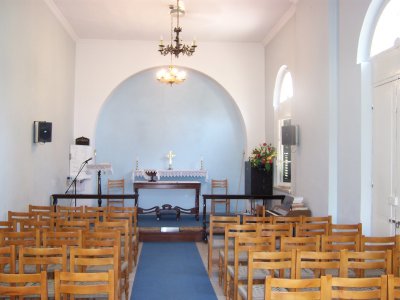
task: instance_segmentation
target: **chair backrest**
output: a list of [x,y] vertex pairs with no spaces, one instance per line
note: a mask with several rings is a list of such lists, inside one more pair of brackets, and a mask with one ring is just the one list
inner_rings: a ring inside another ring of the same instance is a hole
[[353,251],[341,250],[341,254],[342,266],[340,277],[375,277],[377,271],[386,275],[392,273],[392,250],[387,250],[383,252],[357,252]]
[[79,295],[81,296],[86,295],[94,298],[102,296],[108,296],[108,300],[113,300],[115,299],[114,274],[114,270],[108,270],[108,272],[91,273],[89,277],[87,273],[63,272],[55,271],[55,299],[60,300],[63,295]]
[[83,240],[82,247],[87,248],[98,248],[118,246],[120,249],[121,245],[121,236],[119,232],[117,231],[113,231],[107,230],[109,231],[96,231],[92,232],[88,231],[83,232]]
[[84,207],[82,206],[63,206],[57,205],[56,207],[58,212],[69,214],[72,212],[80,212],[80,213],[84,212]]
[[25,297],[39,296],[43,300],[48,300],[47,285],[47,275],[45,271],[34,274],[8,274],[0,273],[0,282],[3,284],[0,284],[0,295],[5,296],[27,296]]
[[17,230],[16,222],[14,221],[0,221],[0,232],[4,232],[15,231]]
[[295,235],[298,236],[317,236],[328,235],[329,231],[329,224],[327,223],[296,223],[295,226]]
[[21,232],[26,231],[35,231],[36,229],[43,230],[54,230],[54,224],[49,220],[23,220],[19,221],[20,227],[19,229]]
[[304,237],[288,237],[282,236],[281,241],[280,247],[281,251],[288,251],[292,249],[307,251],[320,251],[320,236]]
[[313,277],[317,278],[321,276],[326,274],[326,271],[329,271],[329,274],[334,274],[339,277],[341,266],[340,252],[322,252],[297,250],[296,259],[296,278],[308,278]]
[[390,250],[394,251],[396,248],[396,236],[375,237],[366,236],[362,235],[361,238],[360,247],[360,251],[381,251]]
[[327,283],[329,294],[327,298],[328,300],[333,299],[378,299],[382,300],[387,299],[388,287],[388,279],[386,275],[383,275],[379,277],[369,278],[349,278],[335,277],[327,276]]
[[73,221],[66,220],[62,220],[58,221],[57,219],[56,224],[56,231],[74,231],[81,230],[83,231],[88,230],[90,229],[90,225],[88,220],[71,220]]
[[109,194],[113,194],[117,193],[124,194],[125,180],[123,179],[116,180],[108,179],[107,188],[107,193]]
[[243,221],[242,219],[243,224],[260,223],[265,223],[272,224],[273,220],[273,218],[269,216],[259,216],[247,215],[243,215]]
[[8,211],[8,221],[14,222],[15,224],[16,231],[18,231],[20,226],[19,224],[21,220],[35,220],[37,219],[37,215],[35,213],[27,212],[20,212]]
[[[12,274],[15,273],[16,269],[15,262],[16,264],[16,250],[14,245],[10,245],[8,246],[0,247],[0,273],[8,273]],[[7,272],[6,270],[7,267]]]
[[329,291],[326,282],[326,277],[319,278],[305,279],[297,279],[275,278],[267,276],[265,280],[265,291],[264,298],[272,300],[279,299],[300,299],[307,300],[305,299],[314,300],[320,299],[326,300],[328,296]]
[[[118,283],[120,263],[119,248],[118,246],[112,246],[112,247],[90,248],[92,249],[80,248],[72,248],[70,252],[70,272],[89,272],[90,268],[91,267],[95,269],[101,267],[102,271],[113,270],[114,276],[114,282]],[[118,294],[118,284],[115,284],[115,294]]]
[[343,235],[345,236],[337,235],[323,235],[321,238],[321,251],[338,251],[346,249],[346,250],[351,251],[360,251],[360,236],[358,235]]
[[15,245],[18,252],[18,247],[22,246],[39,247],[40,245],[40,231],[36,229],[36,230],[32,231],[20,232],[0,232],[0,246],[4,246]]
[[[211,215],[210,218],[209,234],[208,241],[208,267],[209,277],[212,274],[213,250],[215,246],[214,243],[214,235],[219,234],[224,234],[225,232],[225,227],[230,224],[240,224],[240,216],[219,216]],[[224,239],[222,239],[222,243],[220,246],[223,248]]]
[[295,273],[296,251],[294,250],[286,252],[275,252],[257,251],[249,250],[248,259],[248,268],[247,295],[247,299],[253,299],[253,275],[255,270],[267,270],[271,276],[275,276],[275,272],[278,271],[282,275],[286,273],[291,279],[295,279]]
[[74,231],[43,231],[42,234],[42,243],[43,247],[60,247],[64,245],[71,247],[82,247],[82,231],[80,230],[76,230]]
[[278,224],[260,224],[260,235],[263,236],[275,236],[279,237],[286,236],[292,236],[293,232],[293,224],[291,223],[280,223]]
[[[19,273],[38,273],[42,271],[47,271],[48,276],[50,271],[52,273],[57,269],[63,271],[67,271],[67,246],[63,244],[63,246],[55,248],[28,247],[21,247],[19,253],[19,257],[18,261],[19,265]],[[36,272],[29,272],[32,270],[32,266],[36,267]]]
[[29,212],[39,213],[44,212],[54,212],[55,210],[55,206],[51,205],[47,206],[33,205],[29,204]]
[[323,223],[332,224],[332,216],[314,217],[303,216],[302,221],[304,223]]
[[222,189],[223,193],[222,194],[226,194],[228,193],[228,180],[226,179],[220,180],[212,179],[211,182],[211,193],[214,194],[220,194],[222,193],[217,192],[219,193],[216,192],[217,189]]
[[362,224],[360,223],[356,224],[330,224],[329,231],[329,235],[342,235],[340,236],[347,235],[357,235],[361,236],[362,234]]
[[94,226],[95,223],[100,221],[100,213],[98,212],[82,212],[84,213],[76,212],[71,212],[70,215],[70,220],[73,221],[79,221],[81,220],[88,221],[89,225],[89,228],[93,226]]
[[302,223],[302,216],[272,216],[272,219],[274,224],[283,223]]

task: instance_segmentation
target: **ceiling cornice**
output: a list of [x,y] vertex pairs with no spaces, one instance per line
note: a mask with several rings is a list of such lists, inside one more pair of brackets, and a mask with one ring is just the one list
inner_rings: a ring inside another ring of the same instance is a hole
[[62,25],[69,35],[75,42],[79,39],[77,35],[70,24],[66,19],[52,0],[43,0],[47,5],[56,18],[60,21],[61,25]]
[[296,11],[296,6],[297,0],[293,0],[290,2],[294,3],[291,6],[272,28],[264,39],[263,38],[262,44],[265,46],[274,38],[285,25],[294,15]]

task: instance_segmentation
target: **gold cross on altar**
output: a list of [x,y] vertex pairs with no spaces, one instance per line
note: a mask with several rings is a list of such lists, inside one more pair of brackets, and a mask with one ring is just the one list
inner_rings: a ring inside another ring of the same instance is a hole
[[167,155],[166,157],[169,159],[169,169],[172,170],[172,158],[176,156],[177,155],[173,154],[174,153],[170,150]]

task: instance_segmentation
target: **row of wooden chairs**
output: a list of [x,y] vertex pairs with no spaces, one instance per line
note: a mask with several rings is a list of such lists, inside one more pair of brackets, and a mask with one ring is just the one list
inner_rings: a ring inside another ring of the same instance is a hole
[[[16,253],[17,246],[13,245],[0,247],[0,272],[10,274],[18,273],[22,274],[27,273],[38,273],[41,271],[47,271],[49,275],[56,270],[75,272],[105,272],[112,268],[114,275],[115,289],[119,299],[124,292],[126,300],[129,293],[129,274],[127,266],[127,262],[121,259],[119,241],[119,234],[116,232],[97,232],[95,233],[87,233],[91,236],[83,239],[87,248],[77,247],[68,247],[65,245],[60,245],[51,247],[19,246],[17,255]],[[52,284],[49,284],[48,294],[53,295],[54,291]]]
[[[262,293],[261,297],[256,299],[305,299],[321,300],[342,299],[371,299],[390,300],[399,299],[400,295],[400,278],[389,275],[384,275],[374,278],[346,278],[334,277],[327,275],[320,278],[310,279],[290,279],[274,278],[268,275],[265,279],[264,288],[258,294]],[[255,299],[250,293],[246,293],[241,290],[241,299]]]
[[[24,213],[18,212],[9,212],[9,221],[0,222],[0,232],[5,231],[14,231],[18,229],[20,231],[31,231],[37,229],[43,229],[51,231],[62,231],[89,230],[101,225],[95,225],[101,223],[104,228],[107,222],[117,222],[127,220],[128,222],[128,233],[131,244],[129,247],[133,249],[129,252],[131,257],[129,266],[131,272],[133,268],[132,260],[136,266],[138,253],[139,239],[139,234],[137,224],[137,212],[136,208],[118,208],[119,210],[112,208],[107,211],[101,211],[93,212],[87,211],[94,207],[85,207],[86,212],[79,212],[73,211],[68,213],[58,212],[28,212]],[[95,210],[100,209],[96,206]],[[109,225],[117,225],[115,223]],[[16,221],[19,226],[16,226]]]
[[[63,271],[55,271],[54,292],[52,295],[56,300],[64,299],[63,296],[74,295],[83,295],[93,297],[102,297],[107,296],[108,299],[113,300],[118,298],[115,297],[114,280],[114,273],[112,269],[107,272],[91,273],[89,277],[86,273],[61,272]],[[48,285],[47,274],[46,270],[36,274],[4,274],[0,273],[0,295],[12,297],[39,297],[43,300],[47,300],[49,296],[47,287]]]
[[[276,277],[297,279],[312,278],[317,278],[323,275],[328,274],[338,277],[358,277],[356,278],[376,277],[382,275],[392,274],[392,250],[380,252],[358,252],[343,250],[336,252],[320,252],[291,249],[290,251],[282,252],[259,250],[265,248],[265,241],[269,238],[244,238],[240,237],[235,240],[235,255],[233,265],[228,265],[227,272],[227,289],[226,293],[227,299],[236,299],[241,285],[251,286],[255,283],[261,283],[267,274]],[[397,253],[397,275],[398,277],[399,256]],[[260,288],[259,285],[256,290]]]

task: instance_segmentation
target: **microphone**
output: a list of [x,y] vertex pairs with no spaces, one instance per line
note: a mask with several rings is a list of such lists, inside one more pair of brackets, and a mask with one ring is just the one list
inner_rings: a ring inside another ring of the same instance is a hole
[[88,163],[89,161],[93,159],[92,157],[84,161],[84,163]]

